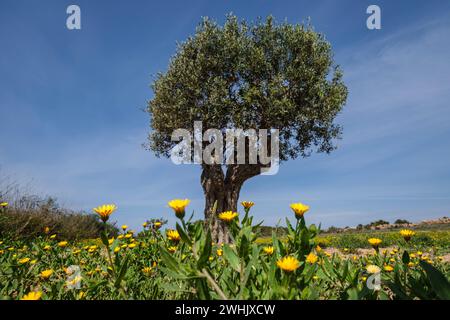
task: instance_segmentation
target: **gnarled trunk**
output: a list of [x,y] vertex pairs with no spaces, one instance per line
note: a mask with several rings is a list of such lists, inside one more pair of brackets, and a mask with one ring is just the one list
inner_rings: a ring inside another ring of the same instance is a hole
[[[226,224],[219,220],[217,216],[220,213],[226,211],[237,211],[240,190],[244,182],[248,179],[260,173],[260,166],[256,165],[228,165],[226,175],[224,173],[220,165],[203,165],[203,169],[201,177],[201,182],[205,196],[205,225],[210,228],[213,241],[219,243],[228,243],[230,240]],[[213,207],[216,202],[218,204],[214,213]]]

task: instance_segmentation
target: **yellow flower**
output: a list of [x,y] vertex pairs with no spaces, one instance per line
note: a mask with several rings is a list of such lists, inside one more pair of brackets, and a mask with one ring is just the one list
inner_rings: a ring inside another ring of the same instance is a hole
[[129,247],[131,249],[136,247],[136,243],[132,243],[128,245],[128,249]]
[[121,226],[122,230],[126,231],[125,230],[129,227],[127,225],[123,225]]
[[411,230],[405,229],[404,229],[400,231],[400,235],[404,238],[404,240],[408,242],[411,238],[411,237],[415,235],[415,232]]
[[112,245],[115,239],[113,238],[115,237],[108,239],[108,244],[111,245]]
[[81,299],[85,297],[86,295],[87,294],[83,291],[80,291],[78,295],[78,299]]
[[301,203],[292,203],[290,206],[290,207],[293,211],[294,212],[296,217],[299,218],[303,217],[304,213],[305,213],[309,210],[309,206]]
[[299,261],[295,258],[291,256],[287,256],[277,261],[277,266],[284,271],[289,272],[295,271],[300,265]]
[[50,228],[49,227],[45,227],[44,229],[44,233],[47,234],[50,232]]
[[93,211],[97,213],[100,217],[103,222],[106,222],[109,218],[110,215],[117,209],[116,205],[112,204],[107,204],[105,205],[99,206],[93,209]]
[[155,229],[159,229],[162,225],[162,223],[158,221],[155,221],[153,225]]
[[408,267],[413,267],[416,265],[412,262],[409,262],[408,265]]
[[37,263],[37,260],[35,259],[33,260],[32,261],[31,259],[30,264],[33,265]]
[[218,216],[219,219],[226,222],[226,223],[230,223],[232,220],[238,216],[238,213],[230,211],[227,211],[220,213]]
[[119,247],[117,247],[114,249],[114,253],[118,253],[120,251],[121,247],[117,246]]
[[177,230],[167,230],[166,234],[168,239],[172,241],[176,242],[180,241],[181,238],[180,235]]
[[384,265],[384,270],[388,272],[391,272],[395,269],[390,265],[386,265],[385,267]]
[[274,252],[274,247],[272,246],[267,246],[263,248],[263,251],[268,255],[272,255]]
[[62,241],[58,243],[58,246],[62,248],[67,246],[68,242],[66,241]]
[[254,202],[248,201],[242,201],[241,204],[245,209],[250,209],[254,204]]
[[381,244],[382,240],[377,238],[369,238],[368,241],[371,246],[376,249],[377,249],[380,244]]
[[322,251],[322,249],[318,244],[315,249],[317,251],[315,252],[319,252],[318,253]]
[[48,269],[43,271],[40,273],[40,275],[43,279],[47,279],[53,274],[53,270],[52,269]]
[[30,260],[30,258],[23,258],[19,260],[18,259],[19,264],[25,264],[29,262]]
[[56,238],[56,234],[54,234],[50,236],[50,239],[52,239]]
[[414,253],[410,253],[412,254],[409,254],[410,258],[412,259],[416,258],[416,255]]
[[176,252],[177,248],[174,246],[170,246],[168,249],[169,252],[172,253]]
[[222,256],[223,254],[223,250],[221,249],[217,249],[216,252],[218,256]]
[[8,205],[8,203],[6,202],[1,202],[0,205],[0,207],[7,207]]
[[141,225],[145,228],[146,228],[148,224],[149,223],[145,222]]
[[174,210],[176,216],[181,219],[184,217],[185,213],[185,209],[188,205],[190,202],[190,200],[188,199],[183,199],[185,200],[179,199],[175,199],[168,202],[168,206]]
[[381,270],[378,266],[374,265],[368,265],[366,268],[367,272],[371,274],[375,274],[380,272]]
[[42,294],[41,290],[36,292],[32,291],[22,297],[20,300],[39,300],[41,298]]
[[313,264],[316,263],[318,259],[317,255],[315,255],[315,254],[311,252],[311,254],[310,252],[306,258],[306,262],[311,263],[309,264]]
[[152,268],[150,267],[144,267],[142,270],[142,272],[146,275],[150,275],[152,270]]
[[129,233],[125,235],[125,239],[126,237],[127,239],[132,238],[133,235],[130,233]]
[[43,247],[44,248],[42,249],[47,251],[51,249],[51,246],[50,245],[46,245]]

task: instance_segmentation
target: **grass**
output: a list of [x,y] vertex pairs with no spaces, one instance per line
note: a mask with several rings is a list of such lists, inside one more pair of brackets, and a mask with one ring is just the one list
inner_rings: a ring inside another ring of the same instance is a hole
[[[369,248],[371,247],[367,240],[368,238],[373,237],[381,239],[383,241],[381,246],[386,247],[395,246],[402,238],[397,230],[383,231],[371,231],[362,231],[333,234],[322,234],[317,237],[316,241],[321,247],[326,248],[331,247],[341,249],[348,249],[352,250],[362,248]],[[446,254],[450,252],[449,244],[450,242],[450,230],[446,227],[442,230],[436,230],[436,225],[433,230],[416,230],[416,235],[411,241],[411,245],[418,249],[429,248],[433,248],[441,254]],[[272,237],[261,237],[257,239],[257,243],[262,244],[267,244],[272,242]],[[286,236],[280,239],[286,242]]]

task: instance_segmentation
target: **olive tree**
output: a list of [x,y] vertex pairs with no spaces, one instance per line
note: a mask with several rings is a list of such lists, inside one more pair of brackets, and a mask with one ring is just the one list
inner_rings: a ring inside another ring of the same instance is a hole
[[[335,148],[334,139],[340,137],[341,127],[334,121],[347,100],[347,89],[343,82],[341,69],[334,63],[331,47],[322,34],[318,33],[308,24],[276,23],[272,17],[252,23],[248,23],[229,14],[223,26],[205,17],[197,28],[195,34],[179,45],[175,54],[170,61],[167,71],[157,75],[152,85],[154,94],[148,105],[147,111],[150,115],[150,131],[147,147],[158,156],[170,157],[172,148],[178,143],[170,138],[173,131],[180,128],[192,130],[194,121],[202,121],[203,129],[216,128],[224,131],[231,128],[254,129],[279,129],[279,158],[281,162],[301,156],[306,157],[315,151],[328,153]],[[260,174],[263,164],[208,164],[202,163],[201,183],[205,196],[205,219],[212,228],[213,238],[217,241],[227,241],[226,226],[213,215],[211,208],[216,203],[218,212],[229,210],[236,211],[240,191],[245,181]]]

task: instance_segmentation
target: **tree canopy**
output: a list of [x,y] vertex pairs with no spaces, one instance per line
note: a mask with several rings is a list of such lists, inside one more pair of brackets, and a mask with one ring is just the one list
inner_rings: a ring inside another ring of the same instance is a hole
[[257,129],[279,129],[280,161],[308,155],[313,151],[328,152],[334,149],[333,139],[340,137],[341,127],[333,122],[347,100],[347,89],[343,82],[341,69],[334,64],[331,47],[322,34],[315,32],[310,25],[290,24],[286,22],[277,24],[272,17],[250,24],[230,14],[222,27],[206,17],[199,26],[194,35],[179,45],[165,73],[158,74],[152,86],[154,93],[147,110],[151,116],[151,130],[148,147],[159,156],[170,156],[170,151],[176,142],[171,142],[171,133],[178,128],[192,130],[194,121],[203,121],[203,128],[215,128],[223,130],[228,128]]

